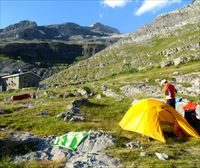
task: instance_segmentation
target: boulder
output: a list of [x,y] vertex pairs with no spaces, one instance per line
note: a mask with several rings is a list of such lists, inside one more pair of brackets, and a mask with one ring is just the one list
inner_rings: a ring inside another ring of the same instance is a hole
[[52,158],[51,159],[55,161],[64,160],[66,160],[68,155],[70,154],[67,154],[71,152],[67,149],[60,147],[54,146],[51,151]]
[[114,98],[118,100],[122,100],[124,97],[116,93],[110,89],[106,89],[108,90],[103,91],[103,93],[105,96]]
[[87,94],[87,91],[84,89],[78,88],[80,89],[75,90],[82,95],[82,96]]
[[162,61],[160,64],[161,68],[162,68],[173,65],[173,62],[171,61]]
[[173,59],[174,65],[178,65],[183,64],[187,62],[187,59],[183,57],[177,57],[179,58],[175,58],[174,61]]
[[155,152],[155,155],[161,160],[168,160],[169,158],[167,154],[163,153],[161,153]]
[[89,100],[85,98],[81,98],[83,99],[79,99],[72,102],[73,105],[78,105],[76,106],[89,103]]
[[126,85],[120,88],[120,89],[126,96],[131,98],[137,95],[137,94],[141,94],[143,93],[147,95],[156,96],[160,95],[162,92],[160,88],[156,86],[150,85],[148,85],[144,83],[142,83],[138,84],[140,83],[136,84]]

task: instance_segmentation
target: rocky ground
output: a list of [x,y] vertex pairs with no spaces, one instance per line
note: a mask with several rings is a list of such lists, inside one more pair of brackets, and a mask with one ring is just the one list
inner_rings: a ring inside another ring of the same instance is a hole
[[11,141],[13,146],[13,150],[11,151],[12,161],[14,163],[24,162],[34,160],[38,161],[43,160],[47,160],[60,161],[64,162],[66,168],[69,167],[80,167],[84,168],[93,167],[119,167],[120,161],[107,155],[103,150],[110,146],[112,146],[115,142],[115,138],[109,133],[93,131],[90,131],[88,138],[84,142],[80,144],[76,151],[72,151],[68,149],[62,147],[54,146],[53,143],[55,141],[55,137],[51,136],[41,138],[34,135],[28,132],[24,133],[20,132],[14,132],[10,130],[5,129],[1,129],[2,133],[3,132],[9,133],[10,139],[9,138],[10,143],[6,140],[0,143],[5,150],[6,145],[10,145]]

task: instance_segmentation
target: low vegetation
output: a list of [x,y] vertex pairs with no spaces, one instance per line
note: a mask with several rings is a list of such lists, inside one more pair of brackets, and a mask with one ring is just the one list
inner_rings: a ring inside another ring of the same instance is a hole
[[[102,94],[101,88],[102,84],[108,86],[118,93],[120,93],[119,88],[122,85],[127,82],[133,83],[141,81],[144,81],[150,84],[157,85],[160,83],[155,81],[158,79],[165,78],[173,80],[172,73],[177,72],[180,74],[185,74],[200,70],[199,66],[199,62],[193,62],[179,66],[173,66],[162,69],[160,68],[151,68],[140,71],[130,71],[110,76],[106,78],[96,81],[95,80],[90,83],[79,85],[69,85],[65,87],[42,89],[37,90],[33,88],[24,90],[19,90],[2,92],[0,96],[0,109],[6,113],[0,115],[0,126],[3,128],[8,128],[15,131],[28,131],[40,136],[44,136],[53,135],[58,136],[70,131],[79,131],[100,130],[112,132],[112,133],[116,138],[116,144],[106,151],[109,155],[120,158],[124,167],[139,167],[143,168],[158,167],[198,167],[200,164],[198,149],[200,148],[200,142],[194,138],[183,138],[179,139],[173,138],[169,139],[167,145],[154,140],[150,141],[144,138],[141,148],[137,148],[129,149],[125,147],[125,143],[132,141],[136,141],[140,140],[140,136],[134,133],[121,130],[118,124],[131,105],[132,99],[130,98],[125,98],[120,101],[102,95],[102,99],[96,99],[96,96],[89,96],[90,103],[85,104],[80,106],[81,113],[86,114],[86,120],[82,122],[68,122],[56,117],[56,115],[66,110],[68,105],[72,103],[75,99],[79,99],[85,97],[80,95],[73,97],[64,98],[64,93],[74,93],[77,88],[91,89],[98,94]],[[0,167],[44,167],[52,164],[56,167],[62,167],[62,163],[39,162],[33,161],[32,163],[12,164],[9,155],[1,158]],[[17,94],[28,93],[33,94],[31,93],[36,92],[38,98],[20,101],[11,101],[10,97]],[[169,161],[161,161],[156,157],[155,152],[166,153],[169,157]],[[10,136],[0,131],[1,140],[9,139]],[[38,115],[38,112],[47,111],[49,115],[42,116]],[[145,94],[137,95],[137,98],[146,98]],[[198,97],[190,97],[191,100],[197,101]],[[143,151],[145,156],[140,156]]]
[[[46,82],[53,85],[56,84],[60,85],[63,83],[78,83],[82,81],[90,81],[94,79],[99,79],[107,77],[113,75],[121,73],[135,71],[152,68],[160,67],[161,62],[166,61],[172,61],[176,58],[181,57],[191,59],[189,62],[195,60],[198,55],[200,54],[199,50],[195,47],[199,42],[199,23],[195,24],[187,25],[173,32],[172,31],[173,36],[167,37],[156,37],[152,39],[145,41],[142,43],[138,43],[127,41],[122,42],[124,43],[117,43],[107,48],[93,57],[89,59],[81,61],[78,63],[69,67],[69,68],[53,76],[45,81]],[[76,75],[75,77],[74,72]]]

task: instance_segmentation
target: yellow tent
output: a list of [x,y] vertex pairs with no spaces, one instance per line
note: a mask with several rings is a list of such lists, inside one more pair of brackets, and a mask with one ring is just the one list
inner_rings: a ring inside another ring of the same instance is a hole
[[139,133],[146,136],[156,139],[162,142],[166,142],[165,138],[164,137],[163,131],[166,127],[166,126],[170,127],[175,134],[175,135],[179,136],[184,134],[185,135],[189,135],[193,136],[197,138],[200,138],[198,134],[179,113],[170,106],[158,100],[152,99],[146,99],[137,103],[130,108],[122,119],[119,124],[120,125],[122,129]]

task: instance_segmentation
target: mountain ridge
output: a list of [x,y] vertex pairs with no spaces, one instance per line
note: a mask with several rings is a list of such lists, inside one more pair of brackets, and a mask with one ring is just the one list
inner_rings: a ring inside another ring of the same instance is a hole
[[19,40],[20,39],[31,40],[35,39],[46,40],[66,40],[70,38],[72,36],[80,35],[84,37],[96,36],[99,37],[108,36],[116,34],[120,34],[119,30],[116,29],[106,25],[99,23],[94,24],[93,27],[91,27],[81,26],[75,23],[69,22],[58,24],[46,25],[38,26],[36,22],[27,20],[24,20],[17,23],[8,26],[3,29],[0,29],[0,38],[1,40],[8,39],[15,39]]

